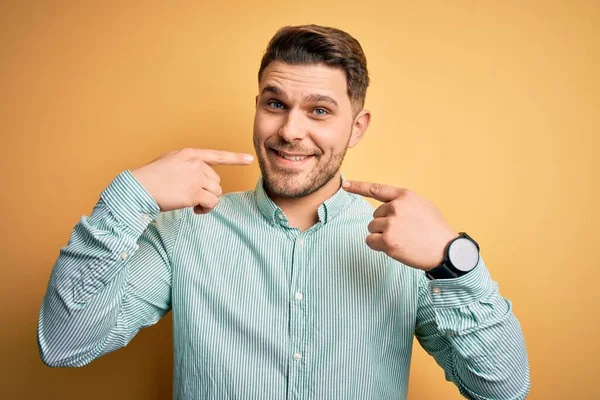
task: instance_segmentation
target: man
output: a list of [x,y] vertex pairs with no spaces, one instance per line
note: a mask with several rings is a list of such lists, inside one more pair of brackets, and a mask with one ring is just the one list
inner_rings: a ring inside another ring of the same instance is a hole
[[[361,399],[406,398],[413,335],[434,358],[465,397],[473,399],[523,399],[529,391],[528,362],[521,330],[509,301],[500,296],[496,285],[491,279],[474,240],[452,229],[434,205],[411,191],[390,186],[343,180],[339,170],[347,148],[355,146],[367,130],[371,115],[363,106],[369,81],[365,57],[358,41],[340,30],[312,25],[283,28],[272,38],[261,62],[254,126],[254,144],[262,175],[254,191],[222,195],[219,177],[211,167],[218,164],[247,165],[253,156],[220,151],[189,149],[171,152],[140,168],[120,173],[103,192],[90,217],[82,217],[56,262],[39,316],[38,344],[43,361],[50,366],[81,366],[100,356],[126,345],[137,332],[172,310],[174,343],[174,397],[180,399],[228,398],[245,399]],[[384,203],[375,211],[360,195],[375,198]]]

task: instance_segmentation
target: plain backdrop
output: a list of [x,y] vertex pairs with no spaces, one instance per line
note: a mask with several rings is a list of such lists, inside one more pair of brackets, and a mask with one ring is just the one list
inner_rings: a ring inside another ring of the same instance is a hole
[[[362,142],[348,154],[342,170],[346,177],[410,188],[435,203],[457,231],[468,231],[481,245],[482,253],[503,295],[511,300],[524,331],[531,364],[532,399],[600,399],[598,380],[598,298],[597,209],[600,164],[596,156],[600,123],[600,3],[596,1],[416,1],[304,1],[124,2],[4,1],[0,6],[0,189],[1,310],[0,335],[0,397],[4,399],[168,399],[172,392],[172,340],[170,316],[142,332],[125,348],[77,369],[51,369],[40,363],[35,338],[38,313],[53,263],[79,218],[90,213],[100,193],[118,172],[141,165],[169,151],[187,146],[252,152],[252,127],[259,61],[270,37],[283,25],[313,23],[335,26],[355,35],[366,52],[372,82],[366,100],[373,122]],[[411,372],[409,399],[460,399],[458,392],[431,358],[416,343]],[[218,167],[225,191],[252,190],[259,175],[257,163],[247,168]]]

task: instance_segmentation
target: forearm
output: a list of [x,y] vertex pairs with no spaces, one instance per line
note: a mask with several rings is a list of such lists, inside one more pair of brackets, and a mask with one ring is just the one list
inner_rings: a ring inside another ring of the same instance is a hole
[[424,307],[421,320],[431,322],[420,325],[420,342],[436,359],[446,372],[446,378],[454,382],[465,397],[473,399],[522,399],[527,395],[529,388],[529,365],[523,336],[519,323],[512,310],[512,303],[500,296],[496,282],[492,281],[482,261],[475,271],[459,279],[430,281],[426,283],[424,296],[428,296],[429,307]]
[[[38,327],[38,346],[43,361],[50,366],[82,366],[100,355],[125,345],[135,332],[135,327],[127,322],[128,315],[122,311],[125,304],[126,282],[130,260],[139,248],[138,241],[145,228],[159,210],[150,203],[140,204],[133,195],[132,200],[117,198],[123,189],[127,189],[131,182],[117,178],[105,192],[89,217],[83,216],[72,232],[68,245],[62,248],[52,271],[46,295],[41,306]],[[145,210],[149,213],[138,212],[139,220],[130,214],[135,210]]]

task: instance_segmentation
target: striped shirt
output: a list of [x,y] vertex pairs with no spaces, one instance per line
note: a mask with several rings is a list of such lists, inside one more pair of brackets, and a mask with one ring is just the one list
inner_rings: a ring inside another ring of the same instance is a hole
[[475,269],[459,279],[429,281],[424,274],[366,246],[367,226],[372,219],[373,207],[361,197],[341,189],[318,208],[318,222],[305,232],[289,226],[285,213],[266,195],[260,178],[254,191],[225,194],[216,208],[208,215],[196,215],[191,208],[160,213],[157,203],[129,171],[122,172],[106,187],[89,217],[83,215],[72,232],[68,244],[60,250],[40,312],[38,328],[38,346],[44,364],[56,367],[78,367],[126,345],[140,329],[152,325],[172,310],[174,345],[173,397],[177,399],[406,399],[413,337],[432,355],[464,397],[472,399],[523,399],[529,391],[529,366],[522,333],[509,301],[501,296],[482,259]]

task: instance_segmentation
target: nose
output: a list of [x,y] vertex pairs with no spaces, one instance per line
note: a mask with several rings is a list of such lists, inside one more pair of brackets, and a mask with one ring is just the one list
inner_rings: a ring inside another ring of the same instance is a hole
[[292,142],[296,140],[302,140],[306,135],[306,127],[304,126],[303,119],[301,111],[297,110],[290,110],[287,114],[279,131],[279,135],[287,142]]

